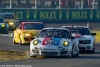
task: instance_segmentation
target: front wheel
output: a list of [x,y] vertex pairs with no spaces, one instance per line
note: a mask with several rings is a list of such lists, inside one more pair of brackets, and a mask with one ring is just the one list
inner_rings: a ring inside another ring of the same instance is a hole
[[15,38],[13,36],[13,44],[18,44],[15,42]]
[[5,29],[4,34],[9,34],[9,30]]
[[22,45],[22,41],[20,37],[20,40],[19,45]]
[[95,47],[93,47],[93,48],[90,52],[90,53],[94,53],[95,51]]

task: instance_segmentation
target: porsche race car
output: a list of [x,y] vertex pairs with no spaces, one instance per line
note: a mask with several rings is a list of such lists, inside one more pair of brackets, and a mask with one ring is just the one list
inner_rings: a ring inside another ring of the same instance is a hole
[[62,28],[65,28],[70,30],[72,34],[72,36],[73,36],[79,40],[79,47],[80,51],[84,52],[82,51],[84,51],[92,53],[96,52],[95,51],[95,37],[96,33],[92,33],[88,27],[84,26],[62,26]]
[[15,44],[19,43],[20,45],[25,44],[30,44],[30,41],[35,38],[33,37],[36,36],[37,36],[40,31],[44,28],[45,28],[45,25],[41,22],[22,22],[16,30],[14,30],[13,41],[14,45]]
[[3,34],[8,34],[9,32],[8,24],[5,23],[3,18],[0,18],[0,33]]
[[46,28],[42,29],[40,33],[39,33],[37,37],[34,38],[36,39],[33,39],[30,43],[30,55],[29,53],[30,57],[45,56],[59,56],[72,57],[79,56],[79,48],[78,47],[79,41],[73,37],[71,35],[69,31],[70,30],[59,28]]

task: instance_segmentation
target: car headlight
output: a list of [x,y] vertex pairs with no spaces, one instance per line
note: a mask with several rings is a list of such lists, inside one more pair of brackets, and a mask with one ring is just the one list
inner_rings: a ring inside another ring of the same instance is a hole
[[2,24],[2,27],[5,27],[5,24]]
[[33,43],[33,45],[38,45],[39,41],[38,40],[34,40]]
[[25,34],[25,36],[30,36],[30,34]]
[[13,25],[15,23],[11,22],[10,21],[9,25]]
[[63,44],[65,47],[69,45],[69,42],[67,41],[66,40]]

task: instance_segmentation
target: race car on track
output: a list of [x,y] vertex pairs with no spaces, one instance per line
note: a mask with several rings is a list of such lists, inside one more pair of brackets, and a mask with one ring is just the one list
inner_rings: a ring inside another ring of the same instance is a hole
[[72,36],[73,36],[79,40],[79,47],[80,51],[84,51],[92,53],[96,52],[95,51],[95,37],[96,33],[92,33],[88,27],[84,26],[62,26],[62,28],[65,28],[70,30],[72,34]]
[[16,16],[12,13],[0,13],[0,17],[2,17],[7,24],[8,22],[9,29],[13,29],[12,30],[16,29],[17,23],[18,21]]
[[0,33],[4,34],[8,34],[9,33],[8,24],[5,23],[3,18],[0,18]]
[[70,30],[59,28],[46,28],[42,29],[40,33],[39,33],[37,37],[34,38],[36,39],[33,39],[30,43],[30,55],[29,53],[30,57],[35,57],[40,55],[41,56],[61,56],[70,57],[74,57],[79,56],[79,48],[78,47],[79,41],[73,37],[71,35],[69,31]]
[[33,38],[34,40],[34,36],[38,36],[37,35],[40,31],[41,30],[46,27],[45,26],[42,22],[22,22],[19,26],[14,32],[13,39],[13,43],[15,44],[19,43],[20,45],[23,44],[30,44],[30,42]]

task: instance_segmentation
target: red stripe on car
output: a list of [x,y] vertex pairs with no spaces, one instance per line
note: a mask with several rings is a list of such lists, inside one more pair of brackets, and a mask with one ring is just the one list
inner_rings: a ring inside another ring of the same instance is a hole
[[42,44],[43,45],[47,45],[46,42],[52,39],[50,38],[44,38]]

